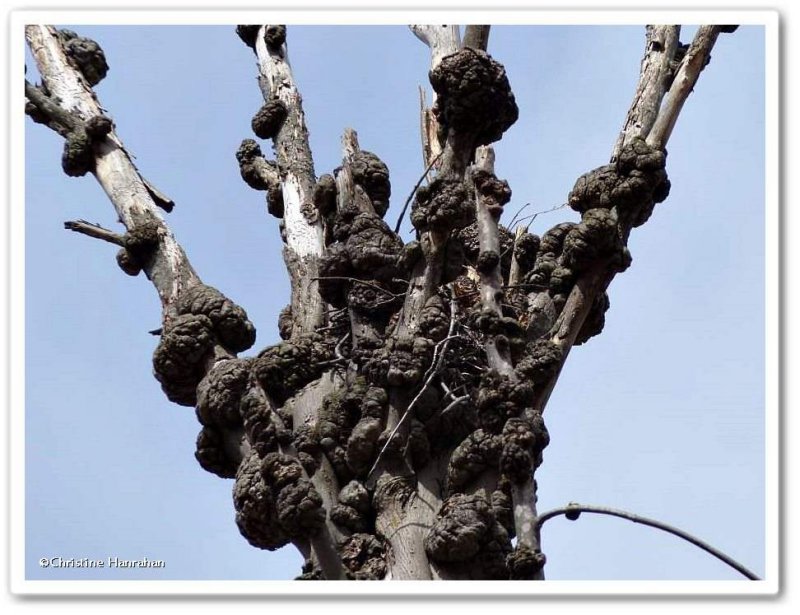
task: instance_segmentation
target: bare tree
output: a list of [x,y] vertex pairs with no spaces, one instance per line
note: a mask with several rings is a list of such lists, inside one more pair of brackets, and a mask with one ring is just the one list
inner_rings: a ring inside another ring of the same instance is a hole
[[680,44],[680,26],[648,25],[638,86],[608,163],[579,176],[567,200],[582,221],[559,223],[539,238],[523,224],[499,224],[512,189],[495,175],[493,146],[515,122],[519,111],[503,66],[487,52],[490,26],[453,26],[413,25],[410,30],[429,48],[434,101],[420,111],[425,170],[407,201],[417,240],[404,244],[396,226],[383,221],[390,198],[389,168],[374,154],[361,149],[354,130],[344,130],[341,166],[331,174],[316,175],[300,93],[288,61],[285,25],[242,25],[236,32],[254,53],[264,105],[251,120],[255,137],[272,141],[275,159],[267,159],[256,140],[244,139],[236,154],[245,183],[266,194],[269,212],[280,219],[284,258],[291,282],[291,300],[278,321],[282,342],[245,359],[237,356],[255,344],[255,330],[244,309],[200,279],[159,211],[171,211],[174,203],[141,175],[92,89],[107,73],[105,57],[97,42],[51,26],[27,26],[26,37],[43,82],[25,86],[27,115],[65,137],[62,167],[69,176],[95,175],[125,228],[123,235],[81,220],[66,222],[65,228],[118,245],[117,263],[130,276],[144,272],[159,293],[163,320],[152,369],[168,399],[195,408],[201,425],[195,456],[203,468],[233,483],[238,529],[253,546],[271,551],[292,543],[307,559],[301,579],[543,579],[545,559],[539,535],[543,522],[552,517],[610,510],[575,505],[540,515],[537,510],[535,474],[550,439],[542,416],[569,351],[602,332],[611,280],[629,266],[628,237],[669,194],[665,151],[672,129],[721,32],[734,32],[735,26],[702,25],[690,44]]

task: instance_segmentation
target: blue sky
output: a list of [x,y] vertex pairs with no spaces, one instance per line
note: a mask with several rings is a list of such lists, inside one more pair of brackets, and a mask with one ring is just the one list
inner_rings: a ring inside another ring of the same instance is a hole
[[[762,575],[765,564],[764,410],[764,29],[745,27],[719,39],[711,61],[683,112],[668,147],[672,195],[630,239],[633,267],[613,281],[605,332],[572,353],[545,415],[552,441],[538,474],[540,511],[573,501],[621,507],[680,526],[717,546]],[[60,171],[61,138],[28,120],[26,129],[26,576],[30,579],[286,579],[297,575],[301,559],[288,548],[272,554],[252,549],[239,535],[233,520],[231,484],[201,470],[192,456],[198,427],[192,409],[169,404],[151,374],[151,355],[158,339],[147,334],[160,320],[157,296],[146,279],[125,277],[114,263],[115,248],[63,230],[63,220],[82,218],[118,229],[112,207],[93,178],[70,179]],[[289,299],[276,221],[266,214],[263,197],[241,182],[234,154],[261,102],[252,54],[229,27],[72,27],[102,44],[112,70],[96,90],[145,176],[177,202],[167,219],[201,277],[244,306],[259,330],[255,351],[277,341],[277,314]],[[497,172],[515,191],[505,219],[526,203],[537,212],[563,202],[577,175],[606,162],[634,91],[643,45],[643,27],[496,27],[492,32],[489,51],[505,65],[520,108],[520,119],[497,146]],[[341,130],[355,127],[363,148],[378,153],[391,169],[393,196],[387,219],[393,222],[421,171],[417,85],[427,86],[428,50],[403,27],[319,27],[289,29],[290,58],[303,96],[318,175],[339,165]],[[729,568],[675,538],[618,520],[586,516],[574,524],[563,519],[548,522],[542,535],[549,579],[739,579]],[[41,570],[38,559],[56,556],[164,559],[167,568],[150,572]],[[576,215],[564,209],[537,217],[532,228],[537,233]]]

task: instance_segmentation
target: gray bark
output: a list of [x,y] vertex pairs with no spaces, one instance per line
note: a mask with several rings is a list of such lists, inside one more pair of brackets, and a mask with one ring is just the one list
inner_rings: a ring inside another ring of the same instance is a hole
[[[159,213],[157,203],[114,130],[96,147],[94,175],[112,203],[120,220],[129,232],[142,224],[154,223],[158,225],[158,247],[144,270],[158,292],[165,320],[172,317],[176,300],[182,289],[200,282],[186,255]],[[73,117],[73,122],[84,123],[91,118],[104,115],[94,93],[80,73],[71,67],[53,26],[41,25],[26,26],[25,35],[43,81],[51,95],[51,99],[59,99],[59,109]]]
[[265,32],[267,26],[260,26],[255,47],[259,69],[259,81],[265,101],[276,98],[282,102],[287,112],[287,116],[273,141],[282,180],[286,245],[284,253],[292,284],[292,313],[295,324],[292,336],[312,332],[324,323],[324,305],[318,294],[318,260],[324,251],[323,225],[318,217],[307,215],[313,210],[312,199],[313,188],[316,180],[301,97],[294,81],[285,44],[279,49],[271,49],[266,45]]

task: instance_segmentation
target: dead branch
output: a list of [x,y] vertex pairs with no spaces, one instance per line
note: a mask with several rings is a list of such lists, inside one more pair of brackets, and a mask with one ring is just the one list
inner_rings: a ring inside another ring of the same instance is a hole
[[97,224],[93,224],[83,220],[78,220],[74,221],[68,221],[64,223],[65,229],[80,233],[90,237],[96,238],[116,245],[121,247],[125,247],[125,241],[123,236],[113,232]]
[[[200,282],[184,253],[158,211],[158,205],[113,129],[103,138],[95,141],[93,147],[93,173],[113,204],[119,218],[129,231],[148,224],[155,224],[158,228],[158,246],[144,270],[158,292],[165,315],[171,314],[181,289]],[[68,61],[54,27],[43,25],[26,26],[25,35],[50,98],[44,100],[42,91],[26,83],[26,96],[54,123],[69,132],[81,129],[89,119],[103,116],[103,112],[92,89],[83,77]]]
[[668,87],[669,78],[674,68],[672,64],[679,41],[681,26],[671,25],[648,25],[646,31],[645,53],[641,62],[639,81],[622,129],[616,142],[611,157],[615,161],[624,144],[634,137],[646,137],[655,123],[664,96]]
[[673,81],[663,105],[660,110],[652,128],[647,137],[647,143],[658,149],[665,149],[674,127],[685,102],[696,84],[702,71],[709,62],[711,51],[724,26],[710,25],[704,25],[699,28],[681,63]]
[[268,26],[262,24],[256,37],[255,48],[259,70],[259,81],[265,102],[280,101],[286,115],[273,139],[282,184],[286,241],[285,257],[292,284],[292,312],[294,323],[292,337],[310,333],[324,323],[324,304],[319,296],[317,283],[314,279],[318,274],[318,260],[324,251],[323,227],[320,218],[307,218],[307,204],[311,203],[315,180],[314,167],[300,94],[296,85],[288,60],[286,42],[275,48],[267,44],[266,33]]

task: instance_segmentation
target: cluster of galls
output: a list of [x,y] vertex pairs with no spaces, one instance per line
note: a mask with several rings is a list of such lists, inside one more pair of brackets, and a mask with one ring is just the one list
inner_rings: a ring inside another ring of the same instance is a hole
[[237,469],[233,495],[237,526],[244,537],[255,547],[270,550],[278,549],[294,539],[307,538],[317,533],[325,523],[325,513],[320,495],[305,476],[303,469],[295,458],[278,452],[271,452],[262,457],[254,449]]
[[437,94],[437,98],[433,111],[442,130],[440,140],[444,140],[447,130],[472,136],[475,147],[496,141],[518,119],[518,109],[503,66],[483,51],[470,48],[465,48],[445,57],[429,74],[430,83]]
[[[293,540],[312,537],[326,521],[321,497],[308,478],[315,472],[333,430],[323,410],[316,428],[301,425],[292,431],[292,416],[286,412],[285,401],[322,373],[322,363],[332,355],[332,341],[315,334],[269,347],[253,358],[218,360],[195,387],[196,413],[202,428],[197,440],[196,458],[204,469],[221,477],[236,479],[233,492],[237,526],[251,545],[272,551]],[[179,317],[181,331],[191,323],[196,328],[190,337],[176,338],[173,327],[167,330],[154,359],[158,374],[174,376],[174,372],[163,367],[182,361],[181,366],[199,370],[182,372],[187,389],[192,375],[197,376],[201,367],[212,357],[202,352],[221,335],[229,344],[235,343],[231,304],[217,301],[213,306],[196,292],[193,299],[186,299],[183,305],[188,313]],[[362,528],[363,524],[356,523],[350,509],[362,513],[365,505],[363,494],[353,485],[343,491],[335,517],[347,527]],[[242,436],[250,444],[250,454],[239,463],[235,461]],[[168,355],[177,349],[193,351],[191,355]]]
[[[625,146],[614,163],[600,167],[581,176],[569,194],[568,204],[582,215],[579,223],[566,222],[555,225],[541,237],[525,232],[516,242],[513,249],[514,258],[522,273],[524,285],[530,292],[518,302],[520,292],[512,291],[511,303],[518,307],[529,339],[534,340],[549,334],[579,277],[591,267],[600,267],[609,279],[616,273],[625,270],[632,261],[626,243],[630,228],[643,224],[650,216],[656,203],[663,201],[668,196],[669,184],[665,170],[665,153],[648,146],[645,141],[637,138]],[[604,315],[609,305],[608,297],[604,292],[599,294],[575,342],[580,344],[601,332],[604,324]]]
[[[236,467],[226,454],[221,441],[223,433],[245,435],[252,449],[262,457],[286,447],[294,447],[294,455],[308,475],[316,472],[320,450],[320,433],[301,425],[292,433],[292,416],[285,410],[284,403],[307,384],[319,377],[324,369],[322,364],[332,356],[332,340],[314,334],[266,348],[255,358],[235,359],[231,358],[217,361],[195,386],[196,414],[203,428],[198,439],[196,457],[205,469],[220,476],[228,478],[235,476]],[[198,370],[186,372],[186,402],[192,375],[196,378],[204,364],[199,362],[193,365]],[[232,332],[233,318],[229,319],[227,328],[218,316],[215,332]],[[166,350],[160,344],[155,359],[160,367],[166,362],[160,356]],[[203,328],[201,341],[207,344],[210,337]],[[203,359],[208,362],[213,354],[204,354]],[[272,409],[269,402],[276,404],[279,409]],[[233,343],[228,335],[223,335],[229,343]],[[210,320],[217,316],[212,310]],[[262,391],[268,391],[269,401]],[[231,305],[221,304],[223,310]]]
[[454,494],[447,498],[440,509],[424,543],[428,557],[441,568],[459,578],[468,578],[494,580],[509,579],[507,560],[512,552],[509,530],[501,521],[508,516],[503,506],[495,507],[493,502],[508,504],[503,498],[488,497],[482,489],[474,494]]
[[615,209],[618,219],[618,223],[622,229],[640,226],[645,223],[652,213],[654,205],[665,200],[669,194],[670,184],[665,170],[666,162],[666,152],[651,147],[642,138],[635,138],[623,147],[615,163],[602,166],[583,175],[578,179],[569,196],[568,202],[571,208],[583,214],[593,209],[608,210]]
[[[542,463],[542,452],[549,442],[549,436],[541,415],[532,408],[536,393],[558,369],[562,357],[558,347],[548,340],[530,343],[519,351],[520,358],[513,376],[504,375],[492,370],[486,372],[481,379],[473,402],[476,412],[472,430],[453,450],[448,465],[445,486],[446,499],[425,542],[427,554],[439,566],[460,578],[532,578],[543,564],[543,555],[519,549],[512,550],[511,541],[515,531],[511,509],[511,486],[532,480],[532,472]],[[498,477],[496,490],[490,493],[476,487],[487,472]]]
[[175,308],[176,314],[165,323],[159,344],[154,353],[153,360],[154,372],[168,398],[177,404],[190,406],[196,403],[196,389],[205,374],[209,362],[213,359],[215,346],[219,346],[232,353],[244,351],[254,343],[256,332],[245,311],[213,287],[198,283],[183,290],[178,297]]
[[350,309],[377,324],[385,324],[391,314],[399,308],[403,299],[402,294],[408,274],[403,262],[403,243],[381,217],[387,210],[391,190],[388,168],[377,156],[362,150],[355,155],[350,167],[355,188],[362,191],[371,204],[373,211],[360,210],[354,203],[336,211],[336,183],[331,175],[323,175],[317,183],[314,192],[314,203],[317,211],[324,217],[328,242],[326,254],[320,261],[319,292],[323,299],[333,307]]

